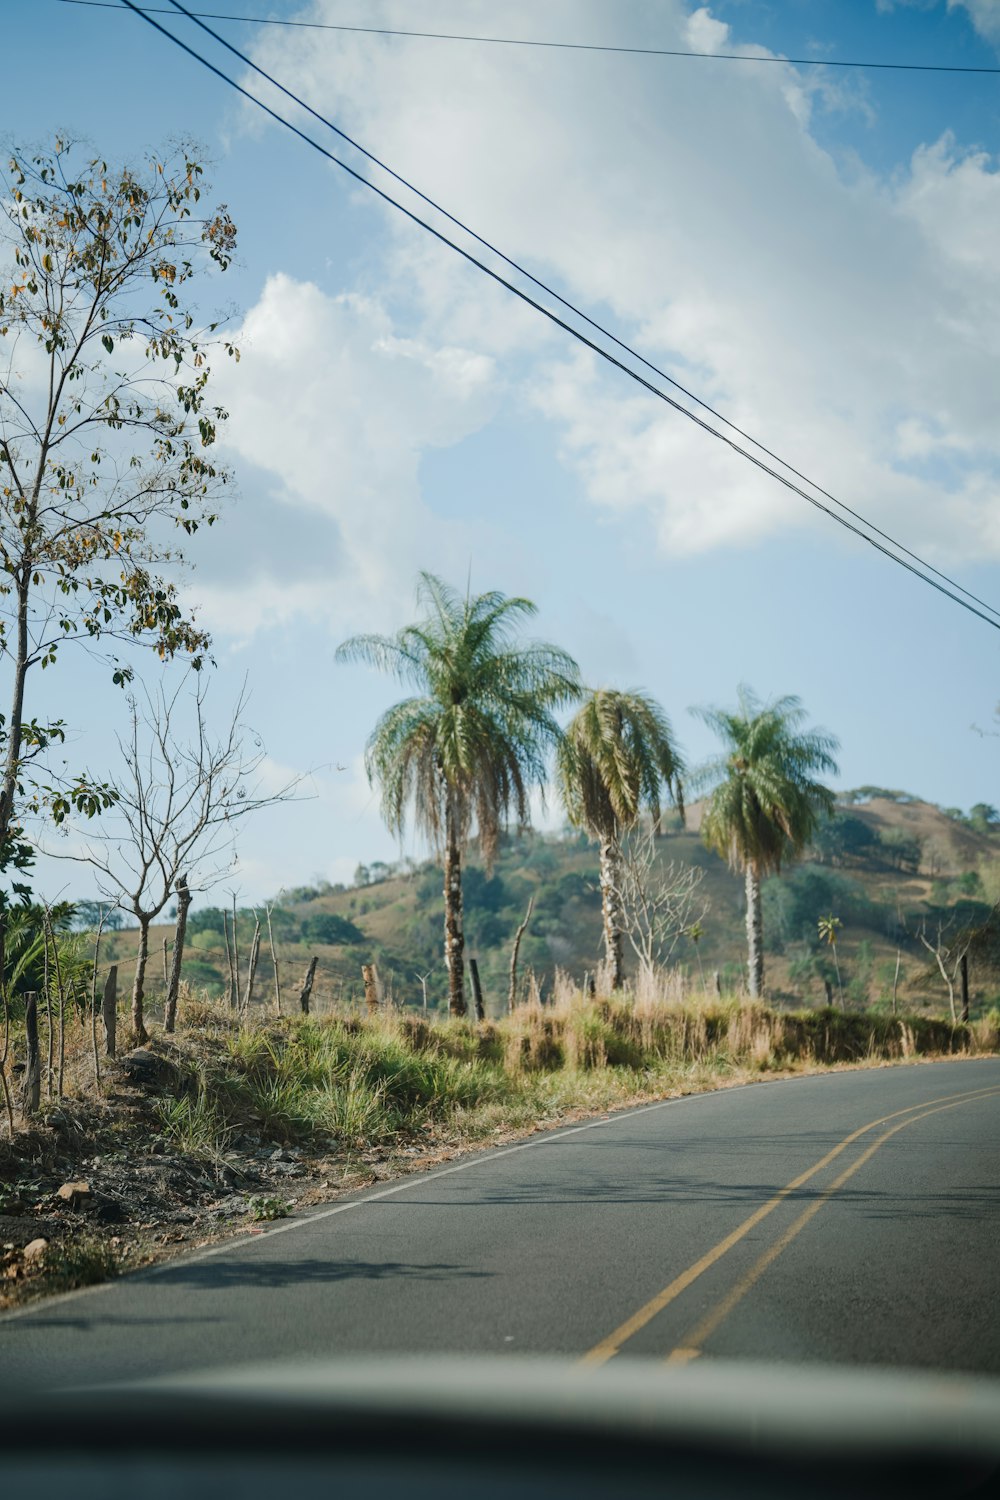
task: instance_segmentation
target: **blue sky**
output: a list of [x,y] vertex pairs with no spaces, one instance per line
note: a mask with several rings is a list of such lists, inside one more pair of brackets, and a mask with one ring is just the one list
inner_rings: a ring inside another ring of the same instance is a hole
[[[64,129],[116,159],[184,133],[204,142],[215,190],[240,225],[239,263],[215,291],[235,306],[245,358],[219,378],[231,415],[225,447],[239,490],[218,533],[195,541],[188,589],[217,643],[210,707],[221,717],[245,678],[275,784],[287,772],[311,772],[312,800],[246,824],[232,881],[250,901],[318,875],[344,880],[358,861],[395,856],[360,766],[366,735],[395,686],[332,660],[337,642],[357,629],[391,630],[410,618],[417,569],[536,599],[539,632],[576,654],[587,682],[642,686],[661,699],[692,764],[714,748],[691,706],[731,702],[741,680],[763,695],[794,692],[841,741],[841,786],[884,783],[956,806],[999,801],[996,740],[981,736],[1000,697],[999,634],[913,580],[551,329],[240,101],[135,17],[51,0],[8,0],[4,26],[9,58],[3,126],[12,140],[44,141]],[[1000,269],[1000,76],[873,72],[543,51],[211,23],[378,154],[797,466],[971,589],[1000,606]],[[725,0],[705,8],[674,0],[319,0],[205,7],[280,18],[722,51],[998,66],[1000,6],[993,4]],[[118,699],[88,666],[46,684],[92,770],[111,770]],[[89,894],[87,875],[42,866],[51,888]],[[229,70],[239,67],[191,27],[185,34]]]

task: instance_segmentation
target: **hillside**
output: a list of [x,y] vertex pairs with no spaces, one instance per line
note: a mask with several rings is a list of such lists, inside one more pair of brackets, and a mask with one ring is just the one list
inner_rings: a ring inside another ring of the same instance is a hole
[[[809,856],[764,886],[768,992],[788,1005],[824,1003],[828,979],[839,1001],[834,954],[818,940],[817,920],[830,913],[841,921],[836,952],[846,1002],[856,1008],[888,1005],[899,953],[899,1001],[939,1010],[946,997],[939,980],[926,978],[930,958],[916,935],[922,922],[932,934],[940,923],[984,915],[1000,892],[1000,832],[988,819],[968,817],[895,792],[869,788],[846,795]],[[444,1004],[446,980],[441,953],[442,927],[441,873],[435,864],[405,865],[361,867],[351,888],[318,885],[275,894],[272,921],[286,1007],[294,1005],[311,956],[318,955],[314,1005],[361,997],[361,964],[373,961],[398,1004],[422,1004],[422,974],[431,1008]],[[532,834],[505,842],[490,875],[472,857],[465,878],[467,955],[477,958],[490,1014],[505,1008],[512,939],[532,897],[534,911],[520,949],[521,975],[533,974],[544,996],[559,968],[579,982],[594,969],[602,951],[597,849],[579,834],[561,835]],[[700,843],[700,805],[693,805],[682,828],[677,819],[655,843],[658,863],[703,872],[693,920],[705,904],[698,943],[682,936],[672,957],[683,975],[738,988],[743,977],[743,882]],[[229,983],[220,911],[192,908],[185,978],[220,993]],[[273,996],[273,974],[265,930],[258,972],[257,999]],[[974,1003],[990,1004],[998,987],[988,974],[973,974]],[[127,931],[111,937],[112,953],[126,967],[135,936]],[[243,966],[252,936],[253,913],[241,912],[238,932]],[[154,935],[154,961],[163,937],[173,937],[166,927]],[[159,964],[151,961],[154,995]]]

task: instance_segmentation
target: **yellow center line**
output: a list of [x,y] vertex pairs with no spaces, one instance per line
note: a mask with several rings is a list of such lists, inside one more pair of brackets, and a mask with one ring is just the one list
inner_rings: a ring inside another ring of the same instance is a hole
[[758,1224],[782,1204],[788,1196],[814,1177],[864,1134],[903,1115],[909,1115],[930,1105],[944,1104],[952,1100],[960,1102],[998,1090],[985,1088],[947,1096],[905,1108],[875,1119],[851,1133],[814,1165],[796,1177],[688,1268],[604,1339],[583,1355],[581,1364],[598,1367],[616,1355],[621,1347],[724,1256]]
[[[779,1256],[837,1191],[866,1164],[882,1145],[901,1130],[933,1114],[958,1107],[969,1099],[963,1098],[950,1103],[940,1103],[895,1125],[875,1141],[808,1206],[784,1233],[735,1284],[728,1294],[689,1332],[667,1358],[667,1364],[684,1364],[701,1354],[703,1345]],[[991,1091],[977,1091],[977,1097],[989,1097],[1000,1092],[995,1089]]]

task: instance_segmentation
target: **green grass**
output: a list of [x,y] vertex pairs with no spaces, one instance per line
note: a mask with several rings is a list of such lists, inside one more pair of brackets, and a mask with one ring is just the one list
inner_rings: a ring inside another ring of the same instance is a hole
[[615,997],[585,1003],[579,993],[565,987],[555,1007],[525,1007],[499,1022],[429,1021],[418,1015],[388,1011],[373,1017],[353,1015],[267,1019],[236,1033],[220,1007],[220,1025],[213,1029],[210,1008],[198,1015],[205,1042],[200,1086],[181,1099],[159,1101],[162,1129],[185,1152],[218,1161],[236,1132],[251,1130],[270,1140],[357,1149],[410,1137],[432,1126],[471,1140],[564,1117],[568,1112],[598,1111],[677,1091],[695,1090],[770,1071],[998,1049],[1000,1016],[963,1028],[921,1017],[898,1018],[825,1011],[788,1013],[736,998],[683,1004]]
[[189,1094],[179,1098],[163,1098],[154,1101],[154,1110],[159,1120],[164,1137],[183,1153],[214,1164],[220,1161],[229,1145],[233,1132],[216,1100],[204,1085],[193,1099]]

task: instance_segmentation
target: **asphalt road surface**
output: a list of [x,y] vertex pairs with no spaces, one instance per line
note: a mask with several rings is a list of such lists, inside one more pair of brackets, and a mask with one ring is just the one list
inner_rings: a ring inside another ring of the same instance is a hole
[[1000,1059],[981,1059],[839,1073],[767,1083],[657,1104],[470,1157],[438,1170],[371,1189],[207,1252],[0,1318],[0,1379],[6,1384],[79,1385],[272,1360],[389,1353],[553,1354],[596,1364],[637,1355],[679,1363],[716,1358],[902,1367],[1000,1374]]

